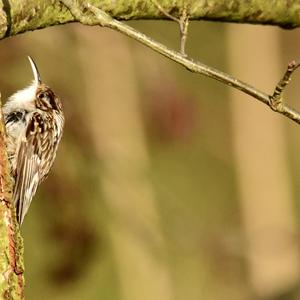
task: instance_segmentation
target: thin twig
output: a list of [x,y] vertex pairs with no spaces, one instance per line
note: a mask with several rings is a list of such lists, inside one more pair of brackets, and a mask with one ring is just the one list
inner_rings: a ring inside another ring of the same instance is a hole
[[201,62],[197,62],[176,51],[170,49],[166,46],[156,41],[126,24],[114,19],[104,11],[90,4],[85,4],[85,8],[94,14],[93,16],[87,13],[83,13],[81,7],[77,5],[77,1],[71,0],[59,0],[66,5],[76,20],[85,25],[98,25],[110,28],[118,31],[136,40],[149,47],[153,50],[178,63],[188,69],[189,71],[201,74],[219,81],[235,88],[251,96],[267,105],[272,109],[277,112],[300,124],[300,113],[294,109],[283,103],[278,106],[271,104],[271,99],[273,96],[261,91],[256,88],[225,73],[214,68],[207,66]]
[[183,5],[183,9],[180,18],[178,18],[174,16],[169,13],[155,0],[151,0],[151,1],[165,16],[174,21],[178,23],[180,31],[180,53],[185,56],[187,56],[186,52],[185,51],[186,47],[186,43],[188,32],[189,21],[188,4],[185,2]]
[[177,18],[169,13],[155,0],[151,0],[152,3],[157,7],[159,11],[163,13],[165,16],[174,21],[178,23],[180,23],[180,19]]
[[187,56],[185,49],[188,32],[189,20],[188,7],[187,3],[184,3],[184,6],[181,17],[179,21],[180,30],[181,40],[181,44],[180,51],[182,55]]
[[279,110],[283,103],[283,93],[285,89],[291,80],[291,77],[294,71],[300,66],[300,62],[297,62],[293,61],[288,64],[287,69],[284,75],[281,80],[280,80],[276,86],[273,94],[270,98],[270,107],[274,110]]

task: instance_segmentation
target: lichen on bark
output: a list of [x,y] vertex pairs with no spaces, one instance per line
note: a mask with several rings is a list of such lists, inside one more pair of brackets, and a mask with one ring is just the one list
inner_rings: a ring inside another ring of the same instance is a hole
[[23,241],[20,232],[19,226],[16,221],[15,212],[12,201],[12,179],[10,173],[10,168],[6,151],[6,141],[5,128],[3,120],[3,116],[0,107],[0,299],[24,299],[24,279],[23,272],[24,274],[23,251]]
[[[205,20],[229,22],[248,23],[277,25],[286,28],[300,27],[300,2],[281,0],[276,1],[254,0],[243,1],[235,0],[158,0],[122,0],[117,1],[105,0],[89,0],[90,3],[102,9],[108,13],[113,17],[120,20],[145,19],[167,19],[166,15],[155,5],[155,1],[167,12],[177,17],[181,14],[183,7],[187,3],[189,16],[191,20]],[[11,36],[27,31],[43,28],[55,25],[73,22],[74,18],[59,0],[25,0],[21,1],[11,0],[4,0],[0,5],[0,38]],[[88,2],[84,0],[77,0],[77,2],[83,6]]]

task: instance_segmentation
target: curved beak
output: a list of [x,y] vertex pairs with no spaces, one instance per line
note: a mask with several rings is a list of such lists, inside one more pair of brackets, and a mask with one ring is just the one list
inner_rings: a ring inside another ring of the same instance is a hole
[[42,83],[41,82],[41,81],[39,72],[35,63],[31,57],[29,56],[28,55],[29,62],[30,62],[34,77],[34,82],[36,85],[36,86]]

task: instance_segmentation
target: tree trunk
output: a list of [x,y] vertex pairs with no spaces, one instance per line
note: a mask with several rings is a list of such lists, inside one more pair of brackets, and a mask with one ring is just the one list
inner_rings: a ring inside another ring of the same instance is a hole
[[16,220],[14,207],[12,204],[12,181],[9,169],[10,169],[6,151],[6,143],[5,130],[2,113],[0,111],[0,275],[0,299],[24,299],[24,280],[23,273],[24,269],[23,264],[23,244],[18,225]]
[[[102,31],[100,39],[95,39],[95,28],[88,31],[79,29],[77,32],[83,42],[79,50],[86,80],[87,98],[93,100],[86,102],[88,110],[87,114],[98,156],[102,162],[101,173],[99,177],[99,182],[102,187],[104,196],[109,214],[108,223],[112,250],[116,261],[117,271],[119,276],[122,299],[131,300],[145,299],[168,300],[173,299],[170,273],[166,260],[166,251],[154,190],[148,177],[149,161],[138,99],[136,81],[131,51],[129,45],[124,42],[124,37]],[[92,60],[87,61],[85,57],[95,57],[99,57],[96,62]],[[114,44],[114,48],[103,47],[103,44]],[[105,97],[99,97],[99,89]],[[96,92],[94,86],[98,87]],[[118,68],[121,64],[123,68]]]
[[[297,241],[295,237],[298,235],[293,206],[292,192],[286,158],[286,143],[282,119],[268,111],[263,110],[260,106],[243,100],[248,97],[231,89],[232,105],[233,135],[242,217],[247,245],[246,250],[247,264],[251,284],[256,295],[264,299],[270,297],[282,295],[291,291],[299,280],[299,257]],[[278,63],[280,54],[279,45],[279,34],[271,28],[255,28],[248,26],[237,28],[230,26],[228,31],[229,61],[231,71],[245,78],[266,89],[270,89],[279,76],[280,68]],[[236,39],[241,36],[240,46],[236,48]],[[243,64],[245,55],[248,59],[247,64]],[[258,67],[265,72],[259,72]]]

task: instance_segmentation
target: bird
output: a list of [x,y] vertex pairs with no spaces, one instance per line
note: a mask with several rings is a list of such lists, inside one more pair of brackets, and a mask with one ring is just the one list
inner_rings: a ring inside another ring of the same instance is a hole
[[11,172],[14,183],[13,188],[13,202],[16,212],[17,221],[21,225],[28,210],[39,185],[47,176],[54,162],[58,146],[62,137],[65,120],[61,101],[51,88],[42,82],[38,69],[32,57],[28,56],[34,79],[30,85],[23,89],[18,91],[9,97],[3,107],[3,113],[5,124],[7,140],[7,153],[11,168]]

